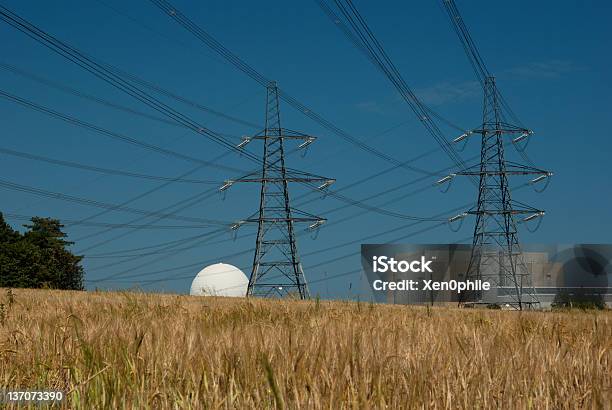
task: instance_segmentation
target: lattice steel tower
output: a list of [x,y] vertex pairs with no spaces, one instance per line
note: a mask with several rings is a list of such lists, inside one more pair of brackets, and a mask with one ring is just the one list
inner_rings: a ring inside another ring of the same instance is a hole
[[221,191],[238,182],[255,182],[261,184],[259,211],[248,218],[237,222],[233,225],[234,230],[245,223],[258,223],[255,255],[246,296],[281,297],[288,295],[305,299],[309,297],[309,291],[300,260],[296,242],[296,223],[309,223],[309,229],[315,229],[325,222],[324,218],[318,217],[291,207],[289,192],[289,182],[296,182],[305,184],[320,190],[326,189],[335,180],[287,168],[285,164],[285,142],[292,140],[302,141],[296,149],[303,149],[315,141],[315,137],[286,129],[281,127],[279,99],[276,83],[270,83],[267,88],[265,130],[251,137],[243,137],[243,141],[237,146],[241,149],[253,140],[261,140],[263,144],[263,158],[261,170],[233,180],[226,181]]
[[504,156],[504,137],[510,136],[512,142],[516,143],[530,135],[532,131],[506,123],[500,105],[500,96],[497,90],[494,77],[487,77],[485,81],[483,119],[482,127],[465,134],[457,140],[471,133],[481,135],[481,159],[479,164],[456,173],[473,177],[479,177],[479,189],[477,206],[466,213],[476,215],[472,252],[465,279],[488,281],[491,285],[491,291],[474,291],[463,294],[460,303],[508,305],[517,309],[533,307],[539,303],[533,285],[531,275],[521,251],[518,238],[516,216],[523,215],[518,223],[544,216],[544,212],[511,199],[511,193],[507,177],[514,175],[537,175],[530,183],[534,183],[553,174],[546,171],[506,160]]

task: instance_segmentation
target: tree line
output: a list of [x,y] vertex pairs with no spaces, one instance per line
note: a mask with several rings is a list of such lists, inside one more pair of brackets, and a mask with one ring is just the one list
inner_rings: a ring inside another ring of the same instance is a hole
[[32,217],[31,224],[23,225],[27,230],[23,233],[13,229],[6,221],[0,212],[0,287],[17,288],[45,288],[82,290],[84,273],[83,268],[80,264],[84,257],[75,255],[67,248],[74,243],[66,240],[66,235],[62,230],[63,226],[59,220],[50,218]]

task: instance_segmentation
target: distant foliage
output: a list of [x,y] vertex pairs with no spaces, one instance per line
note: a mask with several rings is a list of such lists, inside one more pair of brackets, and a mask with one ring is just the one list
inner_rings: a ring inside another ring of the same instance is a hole
[[67,249],[72,243],[65,240],[66,235],[62,230],[63,226],[58,219],[32,217],[30,225],[25,225],[28,230],[23,234],[14,230],[6,223],[2,214],[0,212],[0,287],[23,288],[45,288],[83,290],[83,268],[79,265],[83,257],[75,255]]
[[552,309],[566,309],[570,308],[583,309],[599,309],[601,310],[606,309],[605,299],[603,294],[595,292],[578,291],[571,294],[566,292],[560,292],[556,295],[552,304]]

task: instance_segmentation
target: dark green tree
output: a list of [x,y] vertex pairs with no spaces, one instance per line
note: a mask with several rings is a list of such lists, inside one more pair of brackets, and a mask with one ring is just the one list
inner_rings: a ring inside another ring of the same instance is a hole
[[4,220],[0,213],[0,287],[27,287],[32,288],[83,289],[83,268],[79,265],[83,257],[75,255],[67,249],[73,243],[65,240],[66,235],[62,230],[63,226],[57,219],[33,217],[30,225],[24,225],[29,230],[23,235],[13,230]]
[[11,226],[7,224],[2,213],[0,211],[0,243],[6,243],[13,242],[19,239],[20,235],[18,231],[13,230]]

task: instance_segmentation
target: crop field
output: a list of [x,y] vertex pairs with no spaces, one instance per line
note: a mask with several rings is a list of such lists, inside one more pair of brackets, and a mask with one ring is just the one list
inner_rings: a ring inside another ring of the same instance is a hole
[[62,390],[66,396],[60,406],[67,408],[138,408],[286,408],[290,409],[397,408],[516,408],[525,409],[608,408],[612,402],[612,315],[611,311],[513,312],[509,311],[396,306],[351,302],[256,300],[132,293],[82,292],[0,289],[0,390]]

